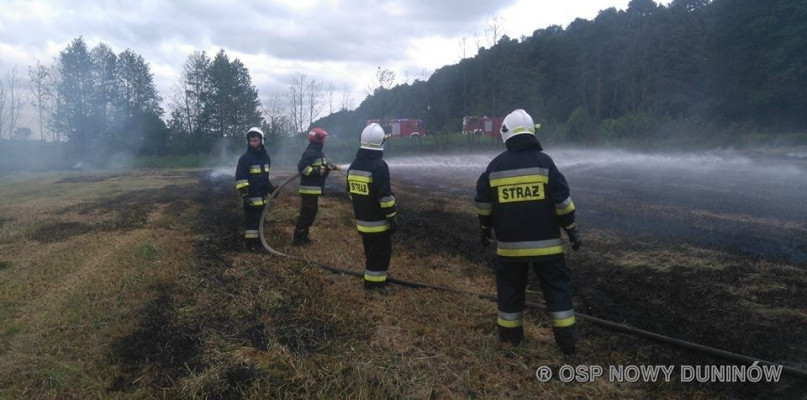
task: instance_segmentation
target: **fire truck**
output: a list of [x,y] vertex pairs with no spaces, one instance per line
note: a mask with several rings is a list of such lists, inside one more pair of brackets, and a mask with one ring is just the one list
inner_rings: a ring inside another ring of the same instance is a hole
[[368,120],[365,124],[377,123],[384,129],[385,133],[390,134],[392,138],[401,137],[405,138],[412,137],[419,137],[427,135],[427,130],[424,121],[415,119],[391,119],[389,120]]
[[463,118],[462,129],[462,133],[468,135],[475,135],[493,137],[498,138],[500,135],[500,129],[503,122],[503,117],[492,117],[466,116]]

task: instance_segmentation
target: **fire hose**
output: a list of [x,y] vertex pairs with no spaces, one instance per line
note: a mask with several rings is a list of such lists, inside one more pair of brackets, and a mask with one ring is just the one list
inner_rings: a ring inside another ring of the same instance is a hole
[[[797,368],[780,364],[687,341],[584,314],[575,312],[576,318],[619,331],[643,337],[678,347],[745,364],[756,365],[781,366],[783,373],[800,378],[807,379],[807,370]],[[317,266],[322,269],[335,273],[359,277],[363,277],[364,273],[326,265],[297,256],[284,253],[272,248],[265,240],[264,222],[272,200],[278,196],[281,189],[301,174],[298,173],[284,180],[266,199],[259,223],[259,235],[262,245],[269,253],[279,256],[293,259]],[[457,289],[438,286],[417,282],[407,281],[388,277],[387,282],[410,288],[427,289],[473,296],[478,298],[496,301],[496,296]],[[537,303],[528,301],[524,304],[531,308],[543,311],[544,307]]]

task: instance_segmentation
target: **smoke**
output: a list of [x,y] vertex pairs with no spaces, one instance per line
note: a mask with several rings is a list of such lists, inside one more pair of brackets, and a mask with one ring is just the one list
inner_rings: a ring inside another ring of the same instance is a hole
[[203,167],[208,168],[212,168],[210,175],[210,179],[217,179],[226,176],[234,177],[238,159],[241,153],[237,152],[227,140],[221,139],[214,146],[214,151],[217,155],[211,158]]
[[[803,155],[769,156],[728,150],[682,153],[640,153],[618,150],[560,149],[545,152],[551,156],[561,172],[571,181],[576,177],[600,176],[604,179],[624,179],[633,180],[638,184],[644,182],[665,182],[687,184],[698,181],[704,187],[722,187],[726,190],[735,189],[745,184],[767,186],[774,184],[785,184],[805,187],[807,180],[807,164],[800,162]],[[419,156],[387,159],[393,177],[412,182],[438,180],[442,187],[467,187],[473,184],[489,163],[499,152],[444,156]]]

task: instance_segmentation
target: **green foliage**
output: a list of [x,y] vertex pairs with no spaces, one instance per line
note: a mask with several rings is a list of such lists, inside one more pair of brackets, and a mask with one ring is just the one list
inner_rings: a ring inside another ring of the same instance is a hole
[[594,20],[577,19],[566,28],[555,26],[537,30],[531,36],[517,40],[505,38],[490,48],[481,48],[476,56],[439,69],[425,82],[421,81],[376,91],[354,111],[338,113],[314,122],[326,128],[359,132],[365,120],[389,118],[416,118],[425,120],[432,134],[439,135],[459,130],[459,120],[465,115],[502,116],[516,108],[524,108],[537,119],[553,124],[547,135],[579,143],[604,139],[652,141],[662,126],[672,121],[701,121],[720,131],[737,122],[751,131],[791,132],[807,129],[807,91],[803,87],[807,77],[807,3],[796,0],[775,0],[763,2],[751,0],[676,0],[664,7],[651,0],[632,0],[626,10],[602,10]]
[[566,134],[571,141],[578,142],[583,142],[587,140],[593,135],[594,123],[589,115],[582,107],[578,107],[571,113],[565,125]]
[[139,254],[143,259],[147,261],[152,262],[157,260],[159,256],[159,249],[152,243],[147,242],[143,243],[139,246]]
[[617,119],[607,119],[601,122],[599,129],[602,135],[608,138],[635,138],[643,136],[650,136],[655,129],[655,123],[654,119],[646,115],[629,114]]

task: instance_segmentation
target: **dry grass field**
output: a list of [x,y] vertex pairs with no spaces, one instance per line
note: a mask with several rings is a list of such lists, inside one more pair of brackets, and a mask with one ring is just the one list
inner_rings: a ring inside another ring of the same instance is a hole
[[[581,341],[577,355],[565,358],[554,346],[547,316],[535,309],[527,312],[525,344],[517,347],[497,343],[494,303],[474,296],[396,286],[389,295],[365,295],[360,278],[326,272],[317,265],[244,249],[241,240],[242,208],[229,176],[216,178],[204,170],[138,170],[134,171],[45,173],[0,178],[0,398],[198,398],[202,399],[329,398],[487,398],[635,399],[798,398],[807,392],[805,381],[785,376],[779,383],[744,383],[614,382],[602,378],[590,383],[539,382],[534,376],[538,366],[589,365],[725,364],[729,363],[580,322]],[[576,283],[576,306],[581,312],[805,368],[805,269],[787,261],[753,260],[714,248],[614,236],[609,230],[587,230],[585,251],[567,255]],[[478,247],[476,221],[468,198],[402,184],[394,187],[399,204],[401,229],[394,237],[391,277],[484,294],[495,294],[491,250]],[[299,204],[295,185],[289,185],[273,206],[267,222],[268,241],[277,248],[319,263],[362,272],[362,249],[339,174],[331,178],[312,232],[313,246],[292,249],[289,239]],[[540,302],[541,294],[531,289],[529,299]]]

